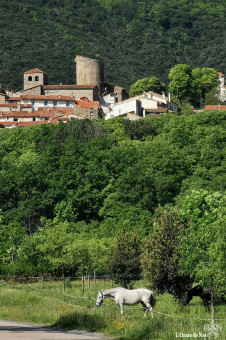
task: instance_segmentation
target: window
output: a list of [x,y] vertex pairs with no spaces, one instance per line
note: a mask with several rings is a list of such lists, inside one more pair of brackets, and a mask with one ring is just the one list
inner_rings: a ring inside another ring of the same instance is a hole
[[93,112],[91,110],[90,112],[90,116],[93,116]]
[[66,101],[66,106],[70,106],[70,101]]
[[57,101],[55,100],[53,100],[53,106],[57,106]]
[[28,79],[28,81],[32,81],[32,76],[29,76]]
[[39,77],[37,76],[35,76],[35,81],[39,81]]
[[44,106],[48,106],[48,100],[44,100]]
[[10,104],[14,104],[16,102],[14,100],[10,100]]
[[31,100],[32,105],[35,105],[35,100]]

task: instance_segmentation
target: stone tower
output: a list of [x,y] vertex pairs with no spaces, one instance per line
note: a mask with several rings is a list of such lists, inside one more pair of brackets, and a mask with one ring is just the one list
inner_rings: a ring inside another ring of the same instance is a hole
[[77,85],[97,85],[98,89],[99,95],[101,95],[103,91],[104,79],[104,65],[101,61],[77,55],[75,59],[76,65],[76,79]]
[[38,85],[42,85],[43,86],[48,84],[48,75],[44,72],[40,70],[37,68],[35,68],[24,73],[24,90],[34,87]]

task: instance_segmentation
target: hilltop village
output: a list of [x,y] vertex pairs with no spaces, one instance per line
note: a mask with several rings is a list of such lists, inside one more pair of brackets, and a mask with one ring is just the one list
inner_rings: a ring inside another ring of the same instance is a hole
[[31,125],[39,125],[45,123],[57,124],[59,122],[66,122],[71,119],[98,119],[102,118],[107,119],[122,115],[126,116],[130,119],[139,119],[149,114],[163,114],[169,109],[177,112],[177,105],[171,101],[169,94],[168,98],[164,93],[161,95],[153,92],[149,92],[142,95],[130,98],[124,88],[113,84],[108,84],[104,82],[104,64],[98,60],[80,56],[76,56],[75,60],[76,64],[76,84],[68,85],[59,84],[57,85],[49,85],[48,78],[48,74],[37,68],[24,72],[24,84],[23,89],[16,92],[6,90],[0,87],[0,128],[24,127]]
[[[130,98],[124,88],[117,85],[109,84],[104,82],[104,65],[101,61],[81,56],[76,56],[75,60],[76,66],[76,84],[68,85],[63,84],[49,85],[48,78],[48,74],[37,68],[24,72],[24,84],[23,89],[16,92],[6,90],[0,87],[0,128],[22,127],[47,123],[57,124],[59,122],[66,122],[71,119],[99,119],[104,118],[105,120],[119,116],[132,120],[140,119],[150,115],[159,115],[164,114],[168,111],[178,112],[176,103],[171,100],[171,94],[166,95],[165,93],[160,94],[150,91],[134,97]],[[224,75],[219,72],[220,88],[224,90]],[[217,107],[210,106],[205,109],[217,109]]]

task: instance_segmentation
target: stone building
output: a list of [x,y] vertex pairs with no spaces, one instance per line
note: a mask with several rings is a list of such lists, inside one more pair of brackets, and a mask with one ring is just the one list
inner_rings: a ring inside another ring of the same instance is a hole
[[103,91],[104,79],[104,65],[101,61],[77,55],[75,59],[76,65],[76,81],[77,85],[96,85],[98,89],[99,96],[101,95]]
[[48,84],[48,75],[44,72],[40,70],[37,68],[24,72],[24,90],[25,90],[38,86],[43,86]]

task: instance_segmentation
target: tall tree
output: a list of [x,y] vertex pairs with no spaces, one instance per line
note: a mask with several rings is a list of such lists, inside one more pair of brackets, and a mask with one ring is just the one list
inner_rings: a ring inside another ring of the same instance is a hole
[[126,288],[132,287],[132,282],[141,278],[141,267],[140,263],[141,247],[140,239],[136,233],[129,232],[127,233],[122,232],[117,235],[115,248],[113,252],[112,260],[110,265],[111,269],[112,275],[116,283],[121,284]]
[[226,195],[218,192],[210,193],[205,190],[200,190],[198,191],[192,191],[184,200],[182,206],[182,212],[185,219],[190,222],[189,227],[183,231],[179,248],[181,272],[189,275],[197,282],[199,282],[205,286],[214,287],[216,288],[219,294],[225,293],[226,279],[226,235],[225,231],[226,223],[225,217],[226,213]]
[[191,75],[192,71],[190,66],[186,64],[178,64],[171,69],[168,77],[170,81],[169,88],[170,91],[179,98],[179,99],[182,104],[182,100],[189,98],[191,91]]
[[155,222],[156,227],[154,233],[149,236],[146,241],[146,250],[142,258],[142,267],[146,277],[150,282],[152,287],[160,293],[168,292],[180,300],[185,294],[187,288],[191,286],[191,281],[188,275],[180,275],[178,244],[178,237],[186,226],[182,220],[179,209],[167,207],[165,210],[161,208],[156,211],[158,217]]

